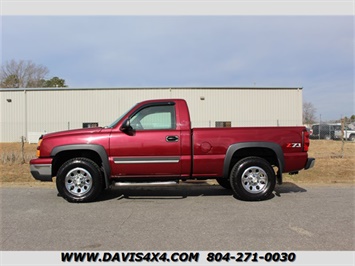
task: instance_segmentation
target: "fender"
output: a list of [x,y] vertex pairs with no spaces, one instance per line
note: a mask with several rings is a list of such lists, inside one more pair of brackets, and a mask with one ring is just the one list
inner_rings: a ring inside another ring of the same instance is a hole
[[108,156],[104,147],[100,145],[94,144],[74,144],[72,145],[68,145],[58,146],[54,148],[51,152],[51,157],[55,157],[58,153],[65,151],[69,151],[88,150],[93,151],[97,153],[101,159],[104,172],[105,184],[105,185],[107,189],[109,185],[110,169],[109,163]]
[[279,169],[277,175],[277,179],[279,184],[283,183],[282,182],[282,173],[284,168],[285,162],[284,155],[281,147],[279,144],[272,142],[243,142],[239,143],[231,144],[227,150],[226,155],[224,160],[223,173],[223,177],[225,178],[229,178],[229,173],[230,165],[233,155],[239,150],[249,148],[264,148],[272,150],[276,155],[278,163],[278,167]]

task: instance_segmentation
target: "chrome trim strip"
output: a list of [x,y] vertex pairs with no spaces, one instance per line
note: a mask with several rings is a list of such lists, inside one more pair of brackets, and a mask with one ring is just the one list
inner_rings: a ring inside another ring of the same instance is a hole
[[115,164],[143,164],[162,163],[179,163],[180,159],[180,157],[155,157],[131,158],[123,157],[121,158],[115,158],[113,159]]

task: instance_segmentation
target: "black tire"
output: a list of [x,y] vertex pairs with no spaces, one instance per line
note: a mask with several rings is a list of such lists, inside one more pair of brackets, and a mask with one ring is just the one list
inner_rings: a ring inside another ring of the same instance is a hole
[[102,191],[103,184],[103,180],[101,171],[98,165],[93,161],[89,159],[85,158],[73,158],[64,163],[59,169],[57,174],[56,183],[57,189],[60,195],[65,199],[70,202],[87,202],[95,200],[99,195]]
[[231,189],[231,184],[229,179],[223,178],[216,178],[216,180],[220,186],[221,186],[226,189]]
[[234,166],[231,171],[230,178],[230,183],[233,191],[236,198],[247,201],[255,201],[269,199],[275,187],[276,183],[276,176],[274,171],[269,162],[262,158],[258,157],[247,157],[237,162]]

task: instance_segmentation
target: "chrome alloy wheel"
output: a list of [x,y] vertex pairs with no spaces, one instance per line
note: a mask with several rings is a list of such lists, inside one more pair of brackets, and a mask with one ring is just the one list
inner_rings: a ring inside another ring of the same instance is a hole
[[91,175],[87,170],[83,168],[77,167],[78,168],[71,169],[67,174],[65,178],[65,186],[68,192],[76,196],[82,196],[89,192],[91,190],[93,183],[93,179]]
[[256,166],[254,166],[247,168],[243,173],[241,179],[242,177],[242,184],[245,190],[249,192],[254,194],[259,193],[266,189],[268,182],[268,176],[265,171],[261,168]]

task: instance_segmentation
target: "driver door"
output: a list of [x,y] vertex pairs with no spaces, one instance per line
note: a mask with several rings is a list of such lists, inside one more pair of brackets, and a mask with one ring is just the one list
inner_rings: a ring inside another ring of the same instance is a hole
[[145,178],[154,177],[177,177],[181,175],[181,166],[180,157],[181,153],[180,136],[180,130],[177,130],[176,119],[175,105],[170,103],[162,103],[146,106],[140,109],[129,118],[131,126],[130,132],[113,132],[111,136],[110,150],[112,161],[112,175],[116,177],[141,177]]

